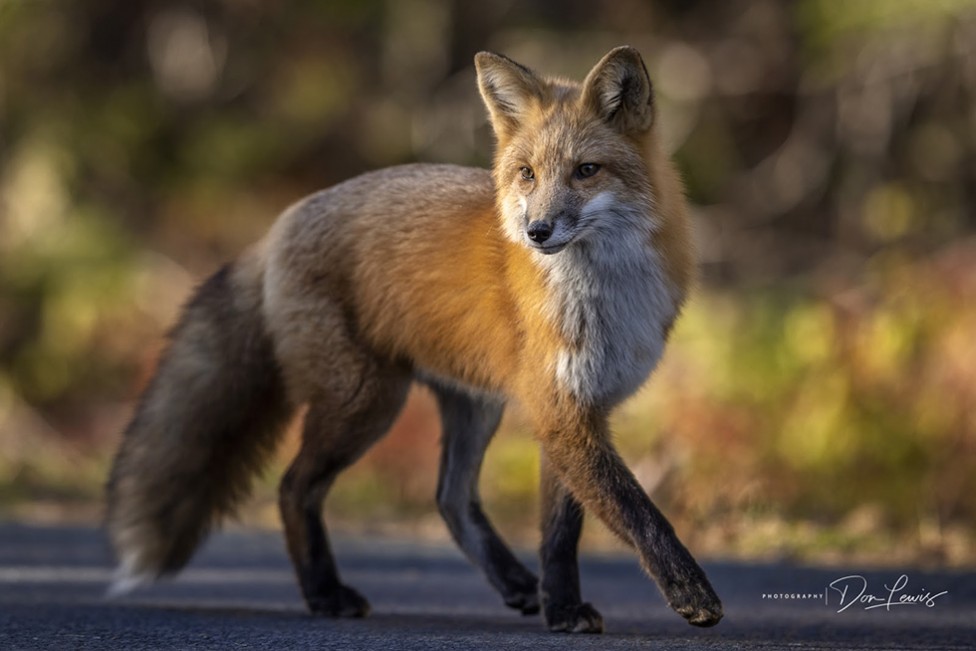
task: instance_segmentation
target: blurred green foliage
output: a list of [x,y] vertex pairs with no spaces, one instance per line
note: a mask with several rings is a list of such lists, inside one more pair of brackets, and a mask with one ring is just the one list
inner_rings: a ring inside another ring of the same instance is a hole
[[[618,442],[639,477],[695,546],[716,553],[971,562],[976,511],[976,269],[976,3],[972,0],[820,0],[463,2],[459,0],[372,0],[283,3],[251,1],[0,0],[0,510],[21,516],[93,514],[113,445],[162,347],[162,335],[195,282],[261,236],[276,214],[301,195],[371,168],[416,160],[488,165],[492,140],[474,85],[471,57],[480,49],[499,50],[539,70],[579,77],[610,47],[627,42],[642,49],[655,84],[665,139],[683,170],[695,210],[703,279],[655,379],[617,417]],[[436,413],[419,393],[392,435],[341,481],[328,507],[347,522],[431,516],[437,462]],[[482,493],[503,527],[518,531],[534,520],[537,450],[516,409],[490,452]],[[277,473],[271,473],[257,492],[270,496]],[[293,433],[277,465],[295,450]]]

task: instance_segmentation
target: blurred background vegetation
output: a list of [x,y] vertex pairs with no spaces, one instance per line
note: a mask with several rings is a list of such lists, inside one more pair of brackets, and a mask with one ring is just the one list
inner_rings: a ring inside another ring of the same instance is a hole
[[[193,285],[262,234],[278,212],[301,195],[372,168],[416,160],[488,165],[492,138],[475,89],[472,55],[481,48],[499,51],[541,71],[581,78],[610,47],[627,43],[642,50],[656,87],[666,141],[687,177],[702,263],[701,287],[676,329],[667,357],[651,382],[615,419],[619,445],[638,476],[694,549],[719,556],[801,558],[821,561],[973,564],[976,493],[976,5],[973,0],[661,0],[500,0],[342,0],[286,3],[257,0],[0,0],[0,517],[36,519],[97,519],[103,478],[121,429],[160,352],[164,334]],[[432,505],[438,453],[436,414],[426,393],[417,391],[393,434],[340,480],[327,508],[345,526],[374,531],[395,525],[444,539]],[[517,409],[490,451],[483,484],[484,501],[509,536],[531,545],[536,514],[537,450]],[[275,526],[274,485],[296,442],[293,431],[242,518]],[[613,544],[593,519],[585,539],[593,548]]]

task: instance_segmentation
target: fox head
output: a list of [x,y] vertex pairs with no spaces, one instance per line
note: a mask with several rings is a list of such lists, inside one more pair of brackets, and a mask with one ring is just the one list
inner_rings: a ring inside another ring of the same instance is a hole
[[619,47],[609,52],[589,73],[582,84],[560,79],[544,78],[504,56],[481,51],[475,58],[479,87],[498,141],[493,173],[505,234],[513,241],[546,254],[556,254],[573,243],[614,236],[624,221],[649,230],[652,198],[646,153],[655,115],[652,86],[640,54],[632,47]]

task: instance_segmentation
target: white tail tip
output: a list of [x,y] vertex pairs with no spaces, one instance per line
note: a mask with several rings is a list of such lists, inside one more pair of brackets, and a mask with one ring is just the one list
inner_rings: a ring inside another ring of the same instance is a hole
[[153,578],[151,574],[144,571],[138,571],[135,569],[138,565],[136,557],[132,555],[126,555],[122,560],[119,565],[115,570],[112,582],[106,592],[106,597],[110,599],[118,598],[128,594],[137,588],[148,583],[152,582]]

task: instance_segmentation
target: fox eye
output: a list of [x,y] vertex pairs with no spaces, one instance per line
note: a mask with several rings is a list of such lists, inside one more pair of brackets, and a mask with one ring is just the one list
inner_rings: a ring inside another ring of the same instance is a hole
[[588,178],[594,175],[600,170],[601,166],[595,163],[583,163],[577,168],[576,173],[577,178],[582,179]]
[[534,171],[530,167],[526,166],[522,166],[520,169],[521,178],[524,180],[529,181],[533,180],[535,177]]

